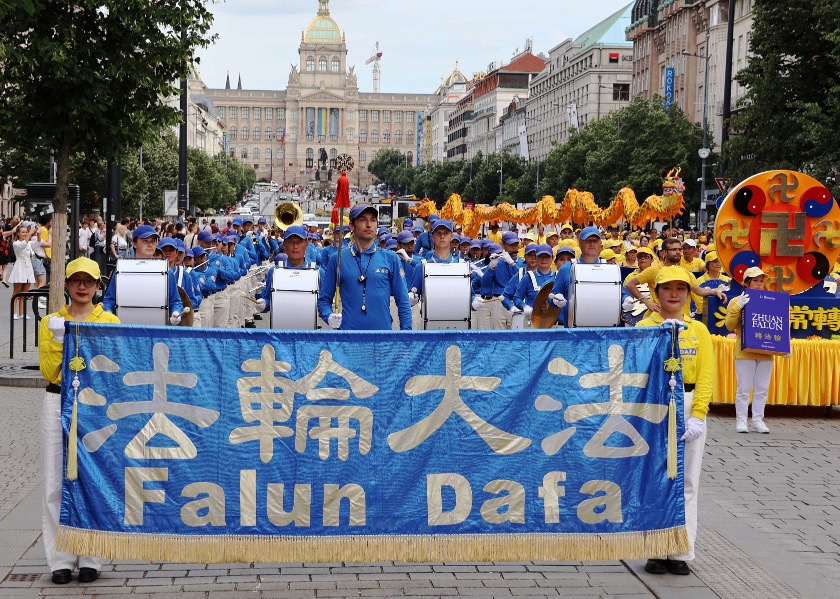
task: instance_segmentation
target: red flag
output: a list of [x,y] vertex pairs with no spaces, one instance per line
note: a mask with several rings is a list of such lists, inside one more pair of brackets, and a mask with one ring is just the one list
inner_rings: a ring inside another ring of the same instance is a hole
[[341,176],[337,180],[336,190],[335,207],[338,208],[350,208],[349,183],[346,172],[342,172]]
[[331,217],[330,221],[333,226],[338,226],[339,224],[339,214],[338,207],[334,206],[332,210]]

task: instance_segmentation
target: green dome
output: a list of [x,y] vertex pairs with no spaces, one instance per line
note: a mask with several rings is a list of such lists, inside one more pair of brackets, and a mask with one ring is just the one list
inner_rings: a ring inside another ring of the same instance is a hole
[[312,42],[341,43],[341,32],[338,26],[332,18],[328,16],[317,16],[310,24],[305,33],[305,42]]

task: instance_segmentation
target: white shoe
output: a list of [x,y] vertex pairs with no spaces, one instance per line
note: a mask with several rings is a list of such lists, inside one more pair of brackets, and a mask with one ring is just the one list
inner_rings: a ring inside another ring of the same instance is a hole
[[749,433],[749,429],[747,424],[747,420],[744,418],[736,418],[736,432],[741,433]]
[[15,314],[14,316],[14,320],[18,320],[20,319],[19,315]]
[[759,433],[767,434],[771,431],[769,429],[763,421],[763,419],[754,419],[752,422],[753,431]]
[[31,320],[32,318],[31,316],[27,315],[25,317],[26,320]]

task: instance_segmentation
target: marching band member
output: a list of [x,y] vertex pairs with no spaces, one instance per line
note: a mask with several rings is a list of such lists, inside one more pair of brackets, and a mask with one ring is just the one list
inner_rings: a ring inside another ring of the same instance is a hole
[[[403,230],[397,235],[396,239],[398,246],[395,254],[403,260],[403,266],[406,283],[413,281],[416,271],[421,263],[421,259],[417,256],[413,254],[415,243],[415,239],[412,233],[407,230]],[[419,304],[411,305],[413,330],[422,330],[422,324],[420,308]],[[395,305],[391,305],[391,313],[393,318],[395,310]]]
[[[588,226],[581,231],[580,240],[581,255],[576,261],[583,264],[593,264],[603,262],[599,257],[602,250],[602,236],[597,226]],[[567,298],[571,285],[571,262],[565,264],[558,270],[552,292],[549,297],[553,304],[561,309],[561,316],[564,326],[567,326],[568,319]]]
[[62,482],[64,475],[63,429],[61,422],[61,394],[63,354],[63,344],[65,333],[65,322],[91,322],[105,324],[119,324],[119,319],[100,305],[93,305],[93,298],[101,283],[99,264],[88,258],[80,257],[67,264],[65,275],[65,287],[70,296],[71,303],[42,319],[39,326],[40,371],[48,383],[43,404],[41,420],[41,453],[44,487],[42,526],[47,563],[52,573],[52,584],[66,584],[71,581],[72,571],[79,566],[79,583],[91,583],[98,579],[103,560],[90,556],[79,556],[59,551],[55,547],[60,515]]
[[[749,296],[743,293],[729,301],[725,326],[736,335],[735,344],[735,367],[737,386],[735,399],[736,415],[736,433],[746,433],[750,431],[747,420],[750,396],[752,390],[752,428],[754,432],[768,434],[770,430],[764,422],[764,414],[772,373],[774,356],[741,349],[741,312],[750,300]],[[759,290],[764,289],[766,275],[760,268],[753,266],[744,271],[744,288]]]
[[564,242],[563,242],[555,248],[554,267],[556,273],[562,266],[568,262],[574,261],[577,256],[577,251],[575,247]]
[[511,318],[517,309],[515,305],[515,295],[521,281],[527,277],[527,273],[534,270],[537,266],[537,257],[536,252],[540,244],[530,243],[524,249],[524,258],[525,266],[521,266],[513,277],[508,281],[503,293],[502,302],[503,307],[508,311]]
[[[536,259],[536,268],[528,270],[527,275],[521,279],[515,293],[514,300],[514,309],[520,312],[524,312],[526,323],[530,326],[535,300],[542,287],[547,283],[554,280],[555,275],[551,267],[553,255],[551,246],[547,244],[538,244],[533,251]],[[526,257],[530,252],[526,250]]]
[[422,259],[427,251],[431,251],[432,247],[430,232],[431,228],[439,218],[437,214],[432,213],[428,216],[425,229],[421,230],[420,234],[416,239],[414,253]]
[[[155,252],[157,248],[159,237],[154,228],[148,225],[141,225],[136,227],[132,235],[132,242],[136,260],[150,260],[155,259]],[[174,277],[168,273],[169,321],[174,326],[180,323],[183,307]],[[116,308],[116,283],[119,273],[115,269],[110,279],[108,287],[102,301],[102,306],[105,311],[114,314]]]
[[283,237],[285,260],[269,270],[266,276],[265,285],[257,296],[256,309],[260,312],[270,312],[274,272],[276,268],[303,269],[317,269],[317,263],[307,260],[306,253],[307,245],[306,241],[307,233],[303,226],[295,225],[287,228]]
[[690,550],[685,555],[669,556],[665,559],[649,559],[644,568],[648,573],[657,574],[669,573],[680,575],[690,575],[690,570],[686,562],[695,559],[694,551],[697,529],[697,504],[705,441],[707,433],[706,420],[713,387],[713,359],[711,335],[704,324],[684,317],[684,305],[688,303],[692,277],[690,272],[676,265],[671,265],[660,270],[656,276],[654,292],[662,309],[639,322],[636,326],[659,326],[674,323],[679,325],[678,340],[680,351],[684,390],[684,417],[685,431],[681,439],[684,443],[684,498],[686,527]]
[[375,243],[378,214],[375,208],[369,204],[358,204],[350,210],[350,224],[353,240],[349,247],[341,250],[340,294],[342,306],[342,314],[332,313],[332,305],[336,290],[336,277],[338,270],[338,253],[332,257],[322,275],[318,306],[320,316],[332,329],[349,330],[390,330],[392,326],[390,311],[390,297],[394,296],[397,304],[401,330],[412,330],[411,312],[401,261],[394,252],[378,251]]
[[[461,262],[459,255],[451,250],[452,224],[449,220],[438,219],[432,226],[431,235],[434,250],[426,254],[420,263],[454,263]],[[423,286],[424,274],[422,265],[418,265],[414,271],[413,278],[409,286],[410,290],[408,295],[411,306],[417,305],[423,294]]]
[[524,260],[518,257],[519,239],[516,232],[507,231],[501,237],[504,250],[500,253],[491,255],[489,267],[484,273],[482,280],[483,302],[489,304],[491,323],[494,330],[509,330],[511,325],[509,312],[502,307],[501,300],[506,284],[516,273],[519,268],[525,265]]

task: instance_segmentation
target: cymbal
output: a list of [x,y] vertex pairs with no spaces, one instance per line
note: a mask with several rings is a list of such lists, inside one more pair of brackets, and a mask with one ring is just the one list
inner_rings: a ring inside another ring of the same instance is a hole
[[532,323],[531,328],[536,329],[546,329],[551,328],[556,324],[561,310],[551,302],[548,297],[552,290],[554,282],[550,281],[543,286],[535,299],[532,317]]
[[194,313],[190,298],[186,292],[182,287],[178,286],[177,288],[184,308],[182,312],[182,319],[178,326],[193,327]]

